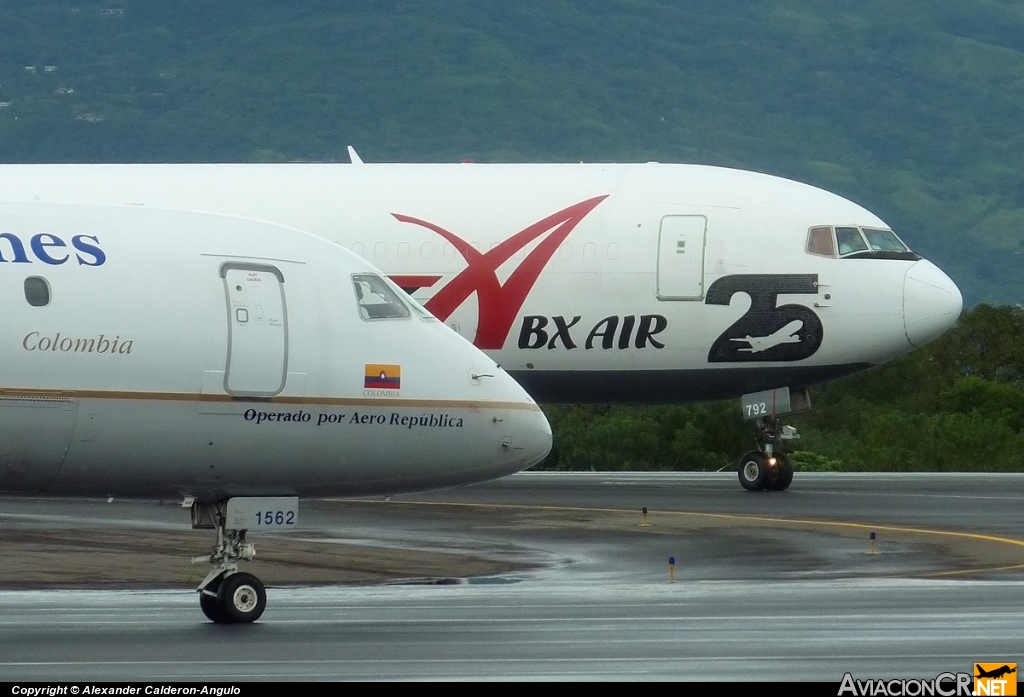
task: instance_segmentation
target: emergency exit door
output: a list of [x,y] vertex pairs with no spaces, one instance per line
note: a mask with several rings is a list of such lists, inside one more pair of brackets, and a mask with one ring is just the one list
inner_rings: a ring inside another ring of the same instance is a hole
[[659,300],[701,300],[704,296],[704,262],[707,220],[705,216],[671,215],[662,217],[659,235],[657,281],[657,296]]
[[287,376],[288,345],[287,316],[283,274],[275,266],[255,264],[228,263],[221,266],[227,306],[229,331],[224,386],[227,393],[238,396],[269,397],[279,394],[283,390]]

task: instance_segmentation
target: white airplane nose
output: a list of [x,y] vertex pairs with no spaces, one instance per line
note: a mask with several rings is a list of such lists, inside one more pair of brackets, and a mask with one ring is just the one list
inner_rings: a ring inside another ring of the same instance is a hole
[[905,275],[904,294],[904,320],[906,336],[911,344],[919,347],[942,334],[954,324],[962,311],[963,301],[960,291],[950,278],[933,264],[926,260],[920,260],[911,266]]
[[483,391],[480,396],[486,396],[493,406],[493,418],[488,418],[486,428],[478,432],[479,438],[472,445],[480,448],[479,455],[471,459],[473,465],[465,480],[456,484],[462,484],[502,477],[532,467],[546,458],[552,447],[552,429],[543,411],[518,382],[498,366],[494,365],[486,380],[478,380],[472,389]]
[[539,411],[529,415],[529,427],[524,429],[517,442],[512,445],[521,449],[523,460],[523,466],[519,469],[525,469],[541,462],[550,452],[552,445],[552,433],[550,425],[543,412]]

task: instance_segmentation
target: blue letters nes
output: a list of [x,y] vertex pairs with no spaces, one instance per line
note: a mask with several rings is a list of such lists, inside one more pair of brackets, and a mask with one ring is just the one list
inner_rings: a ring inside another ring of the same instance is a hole
[[99,246],[99,238],[89,235],[77,235],[72,237],[69,244],[59,236],[49,233],[39,233],[32,236],[26,244],[18,235],[8,232],[0,232],[0,263],[32,263],[36,260],[49,265],[62,265],[74,259],[79,266],[99,266],[105,263],[107,257]]

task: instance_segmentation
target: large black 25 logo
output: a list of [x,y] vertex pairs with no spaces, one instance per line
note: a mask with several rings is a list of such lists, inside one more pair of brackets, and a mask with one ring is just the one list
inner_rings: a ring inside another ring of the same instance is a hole
[[776,307],[779,294],[818,294],[818,276],[814,274],[784,274],[772,275],[741,274],[721,277],[708,288],[705,303],[711,305],[729,305],[735,293],[745,293],[752,299],[749,310],[716,339],[708,354],[708,362],[798,361],[809,357],[819,349],[823,338],[823,326],[818,316],[808,307],[794,303]]

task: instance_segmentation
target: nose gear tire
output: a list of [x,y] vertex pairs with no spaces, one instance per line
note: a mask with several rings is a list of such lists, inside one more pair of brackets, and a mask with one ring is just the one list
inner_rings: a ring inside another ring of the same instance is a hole
[[786,454],[777,452],[775,455],[778,472],[778,476],[774,483],[770,488],[776,491],[782,491],[788,488],[792,482],[793,478],[793,467],[791,462]]
[[243,572],[239,572],[228,576],[222,580],[217,593],[217,603],[229,622],[242,623],[250,623],[256,621],[262,614],[266,605],[266,594],[264,586],[255,576]]
[[756,451],[750,451],[739,460],[739,481],[744,488],[750,491],[759,491],[765,489],[769,481],[776,480],[771,475],[771,468],[768,463],[767,458],[763,453]]
[[214,623],[226,623],[231,622],[220,605],[216,594],[224,577],[218,577],[205,588],[215,594],[211,595],[204,592],[200,592],[199,597],[200,607],[205,616]]

